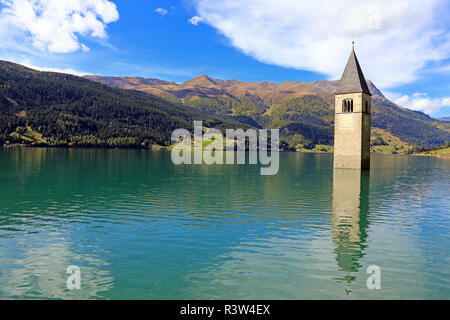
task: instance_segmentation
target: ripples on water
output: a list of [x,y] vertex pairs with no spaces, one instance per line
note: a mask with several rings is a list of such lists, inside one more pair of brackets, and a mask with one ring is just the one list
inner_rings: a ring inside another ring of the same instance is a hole
[[[0,151],[0,298],[49,298],[190,299],[228,298],[232,299],[387,298],[450,298],[449,269],[449,212],[450,162],[429,157],[372,155],[372,171],[361,174],[350,170],[332,170],[332,154],[280,153],[280,170],[277,176],[260,176],[258,165],[212,165],[173,166],[170,160],[170,153],[133,150],[12,149]],[[82,290],[66,290],[66,267],[77,264],[82,270]],[[382,290],[367,290],[367,267],[373,264],[380,266],[382,273]]]

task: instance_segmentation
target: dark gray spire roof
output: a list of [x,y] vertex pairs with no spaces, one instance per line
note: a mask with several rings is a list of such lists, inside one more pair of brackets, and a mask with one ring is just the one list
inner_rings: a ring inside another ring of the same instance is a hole
[[338,87],[334,94],[355,93],[362,92],[371,95],[371,94],[355,53],[354,49],[353,49],[350,56],[341,79]]

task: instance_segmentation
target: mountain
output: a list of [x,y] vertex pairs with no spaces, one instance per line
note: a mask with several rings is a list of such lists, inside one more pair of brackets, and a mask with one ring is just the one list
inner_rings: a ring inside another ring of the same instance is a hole
[[450,122],[450,116],[445,116],[447,117],[443,117],[437,118],[437,120]]
[[[223,80],[210,78],[206,75],[202,75],[178,85],[178,83],[154,79],[119,77],[85,76],[87,78],[121,88],[137,90],[161,96],[173,102],[181,101],[185,106],[189,106],[209,114],[235,120],[258,127],[271,128],[280,128],[283,139],[292,146],[298,145],[317,144],[331,145],[333,141],[334,109],[334,92],[339,85],[339,81],[318,80],[311,83],[287,81],[282,83],[258,82],[245,82],[237,80]],[[397,151],[404,152],[415,146],[426,147],[441,146],[450,140],[450,124],[430,117],[424,113],[407,109],[397,105],[386,98],[382,93],[371,81],[366,81],[373,96],[372,118],[374,150]]]
[[[204,120],[204,126],[223,128],[243,127],[241,123],[228,121],[182,104],[178,101],[172,102],[157,96],[137,91],[120,89],[84,78],[66,74],[36,71],[7,61],[0,61],[0,145],[17,143],[31,145],[124,147],[150,147],[154,145],[169,145],[172,131],[178,128],[192,129],[193,120]],[[147,86],[152,85],[170,85],[169,82],[148,79],[135,81]],[[128,83],[133,83],[133,79],[127,79]]]
[[132,89],[154,94],[159,94],[164,93],[177,98],[198,98],[219,97],[223,96],[236,97],[250,96],[258,100],[262,100],[267,105],[280,102],[290,98],[301,97],[308,94],[313,95],[326,96],[327,100],[333,100],[333,94],[320,89],[312,83],[287,81],[279,84],[264,82],[244,82],[237,80],[227,80],[213,79],[205,75],[199,76],[180,84],[173,82],[168,82],[161,80],[153,79],[122,77],[107,77],[86,75],[86,78],[124,89]]
[[[282,142],[290,148],[298,146],[309,148],[319,145],[331,146],[333,142],[334,108],[334,93],[339,81],[316,81],[311,83],[287,81],[282,83],[256,82],[244,82],[237,80],[219,80],[203,75],[180,84],[170,81],[132,77],[111,77],[93,76],[79,77],[60,73],[40,72],[6,61],[0,61],[0,145],[11,144],[70,146],[135,147],[167,146],[171,143],[170,137],[173,130],[179,128],[192,129],[193,120],[203,120],[204,126],[222,129],[239,127],[280,128]],[[417,146],[427,148],[443,145],[450,140],[450,122],[433,119],[423,113],[402,108],[388,100],[369,80],[367,85],[373,94],[372,141],[374,151],[391,152],[405,152]]]

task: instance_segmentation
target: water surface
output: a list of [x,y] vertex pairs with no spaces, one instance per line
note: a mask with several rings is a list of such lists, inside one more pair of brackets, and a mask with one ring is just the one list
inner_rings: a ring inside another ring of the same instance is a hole
[[[332,154],[280,153],[280,172],[274,176],[261,176],[258,165],[172,165],[169,152],[139,150],[37,149],[2,149],[0,153],[0,298],[113,299],[363,299],[370,298],[393,299],[450,299],[450,213],[450,161],[427,157],[372,155],[371,173],[344,170],[332,171]],[[82,271],[81,289],[69,291],[66,286],[66,268],[71,265],[78,265]],[[381,267],[381,290],[369,290],[366,285],[367,269],[371,264]]]

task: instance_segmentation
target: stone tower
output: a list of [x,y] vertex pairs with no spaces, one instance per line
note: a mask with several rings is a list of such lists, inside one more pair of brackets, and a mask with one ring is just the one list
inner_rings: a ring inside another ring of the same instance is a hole
[[363,169],[370,169],[370,142],[371,120],[371,94],[355,53],[353,48],[338,87],[335,93],[335,125],[334,148],[334,168]]

